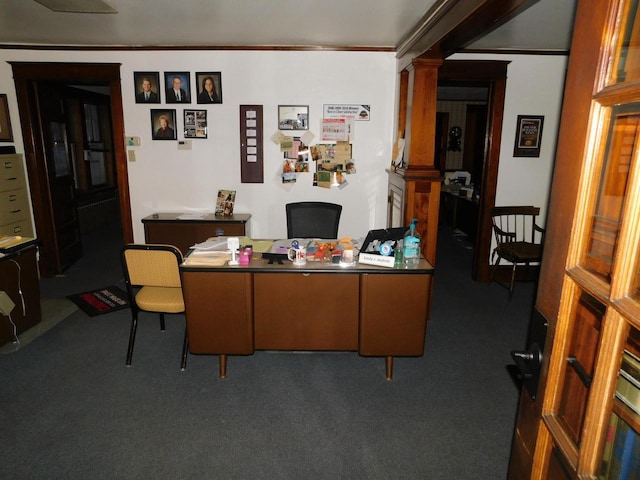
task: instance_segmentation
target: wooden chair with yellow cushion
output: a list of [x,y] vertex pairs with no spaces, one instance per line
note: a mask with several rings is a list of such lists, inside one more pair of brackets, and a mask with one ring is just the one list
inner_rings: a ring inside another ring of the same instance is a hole
[[544,239],[544,229],[536,224],[536,219],[541,209],[533,206],[509,206],[507,207],[494,207],[491,214],[496,245],[492,254],[492,260],[491,281],[493,281],[496,270],[502,259],[512,263],[511,279],[508,287],[510,300],[512,296],[516,277],[516,269],[519,264],[528,266],[532,263],[541,263]]
[[[132,320],[126,362],[127,367],[131,364],[139,313],[140,311],[159,313],[161,330],[165,330],[164,314],[177,314],[184,313],[185,309],[180,279],[179,266],[182,262],[183,256],[175,247],[168,245],[132,244],[123,247],[121,253],[122,264],[129,296],[132,315]],[[185,370],[188,347],[188,340],[185,321],[185,332],[183,346],[181,369]]]

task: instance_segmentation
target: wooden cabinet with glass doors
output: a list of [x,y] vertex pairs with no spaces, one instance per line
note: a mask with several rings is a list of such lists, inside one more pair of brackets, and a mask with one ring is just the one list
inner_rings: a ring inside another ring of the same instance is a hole
[[[542,418],[533,460],[532,478],[546,479],[583,478],[614,479],[640,478],[640,8],[638,0],[621,0],[602,3],[599,8],[608,8],[597,75],[590,106],[589,128],[580,178],[560,303],[546,379],[546,389],[542,406]],[[576,26],[588,24],[580,15],[587,10],[579,5]]]

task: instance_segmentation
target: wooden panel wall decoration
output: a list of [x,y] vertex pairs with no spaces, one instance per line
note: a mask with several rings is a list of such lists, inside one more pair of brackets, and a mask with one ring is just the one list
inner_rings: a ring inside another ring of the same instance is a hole
[[240,105],[240,137],[241,159],[241,183],[264,183],[263,151],[263,105]]

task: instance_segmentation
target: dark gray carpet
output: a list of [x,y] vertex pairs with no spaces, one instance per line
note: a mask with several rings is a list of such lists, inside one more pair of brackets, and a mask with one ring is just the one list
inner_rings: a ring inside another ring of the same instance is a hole
[[[506,475],[518,393],[505,370],[511,349],[523,347],[533,298],[534,284],[518,283],[511,303],[504,288],[471,282],[471,250],[445,232],[440,240],[432,314],[423,358],[396,358],[393,382],[384,381],[384,359],[358,357],[356,353],[282,353],[260,352],[248,357],[229,357],[228,380],[217,378],[217,357],[190,355],[186,372],[179,369],[184,320],[182,316],[168,316],[166,332],[160,333],[157,317],[142,316],[131,368],[124,366],[130,319],[129,309],[91,318],[79,310],[18,352],[0,356],[1,388],[0,442],[3,446],[3,477],[15,479],[115,479],[470,479],[502,479]],[[42,280],[43,295],[60,297],[108,284],[122,284],[116,247],[106,251],[108,238],[87,239],[85,257],[62,278]]]

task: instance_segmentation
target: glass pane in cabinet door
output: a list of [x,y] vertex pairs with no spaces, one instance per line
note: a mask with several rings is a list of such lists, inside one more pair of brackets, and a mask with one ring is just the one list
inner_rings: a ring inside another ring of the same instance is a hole
[[611,79],[613,84],[624,82],[634,81],[640,79],[640,15],[638,15],[638,8],[639,0],[627,0],[621,2],[620,17],[623,28],[620,33],[620,37],[618,41],[618,46],[613,57],[615,71]]
[[588,240],[586,253],[583,259],[583,266],[588,270],[608,282],[611,278],[611,271],[621,220],[621,215],[631,164],[637,147],[640,119],[640,104],[630,104],[613,108],[610,130],[608,136],[604,162],[599,183],[595,212],[591,220],[590,233]]
[[562,420],[569,435],[575,444],[580,444],[581,436],[589,393],[591,377],[593,377],[605,307],[590,295],[583,293],[580,298],[574,312],[573,325],[568,352],[568,356],[564,367],[565,371],[564,379],[561,386],[560,402],[557,408],[557,416]]

